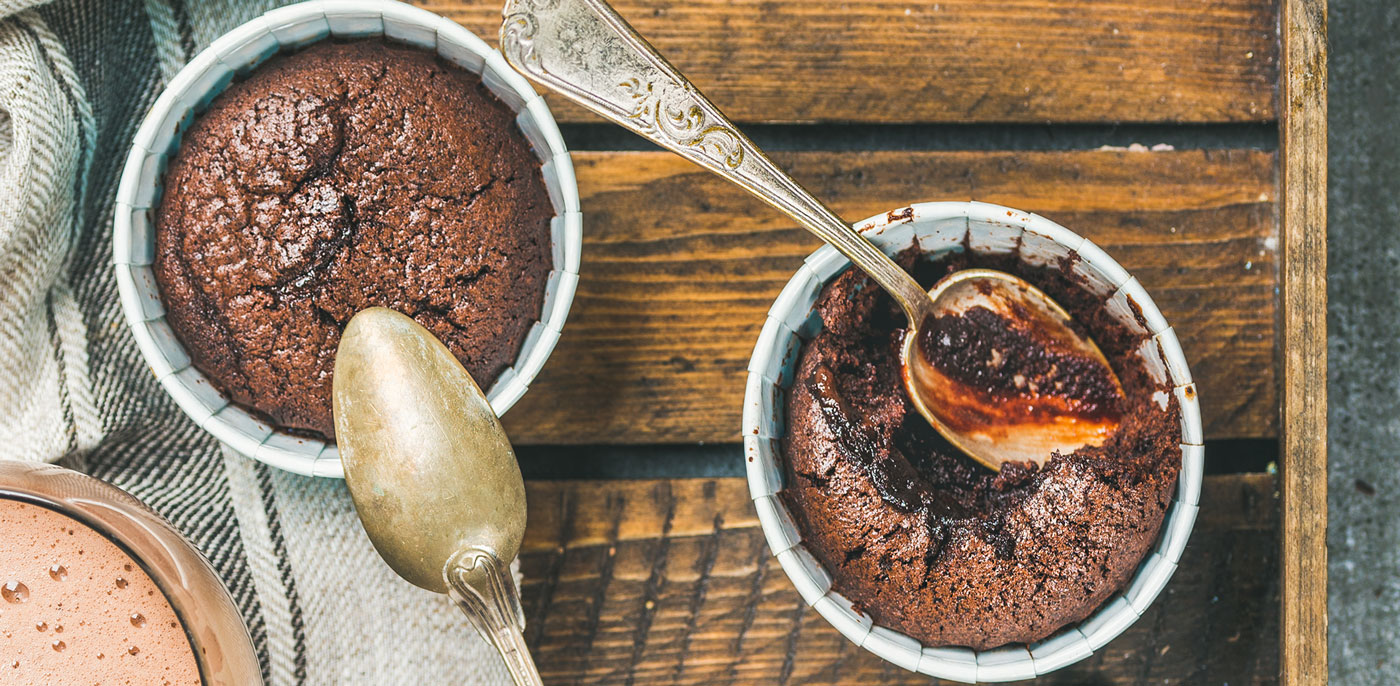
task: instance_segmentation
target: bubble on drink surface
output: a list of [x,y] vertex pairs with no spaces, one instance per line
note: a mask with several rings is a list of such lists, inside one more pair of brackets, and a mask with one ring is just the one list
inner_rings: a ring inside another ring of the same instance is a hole
[[25,584],[17,580],[11,580],[0,587],[0,596],[6,601],[10,603],[22,603],[27,601],[29,597],[29,589]]
[[54,564],[49,569],[49,574],[52,579],[56,581],[64,581],[67,577],[68,573],[65,567],[60,564]]

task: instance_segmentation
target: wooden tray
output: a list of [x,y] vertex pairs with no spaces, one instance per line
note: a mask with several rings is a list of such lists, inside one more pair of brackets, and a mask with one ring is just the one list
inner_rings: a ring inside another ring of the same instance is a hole
[[[1207,477],[1199,520],[1179,571],[1149,614],[1092,659],[1042,680],[1051,683],[1322,683],[1326,681],[1325,0],[840,0],[617,0],[619,10],[736,120],[791,125],[1107,123],[1276,125],[1279,150],[1141,151],[1117,150],[957,152],[848,149],[773,155],[850,221],[915,201],[977,199],[1044,214],[1101,244],[1143,282],[1179,334],[1201,391],[1210,471],[1222,471],[1238,438],[1277,442],[1279,473],[1217,473]],[[597,151],[575,153],[585,221],[584,260],[578,294],[562,343],[532,390],[505,419],[517,444],[693,444],[738,442],[745,367],[768,305],[817,241],[753,199],[666,152]],[[804,605],[766,548],[741,479],[529,483],[530,525],[523,559],[529,642],[549,684],[921,684],[930,680],[887,664],[850,644]],[[499,1],[420,0],[419,4],[457,20],[494,44],[500,20]],[[599,122],[576,107],[550,101],[562,122]]]

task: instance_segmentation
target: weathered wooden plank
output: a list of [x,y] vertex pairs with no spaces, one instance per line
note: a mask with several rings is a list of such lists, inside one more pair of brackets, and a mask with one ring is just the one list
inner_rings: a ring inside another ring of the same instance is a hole
[[[817,240],[742,191],[667,153],[585,152],[575,156],[583,202],[585,241],[580,287],[560,345],[532,389],[504,419],[513,440],[522,443],[652,443],[738,440],[745,368],[768,307]],[[1146,286],[1177,330],[1200,388],[1208,437],[1272,437],[1277,431],[1274,343],[1277,236],[1273,153],[1257,152],[815,152],[777,155],[779,162],[850,221],[922,200],[977,199],[1037,212],[1084,234],[1113,254]]]
[[[982,122],[1109,121],[1168,122],[1266,121],[1274,119],[1277,72],[1277,9],[1275,0],[1133,0],[1109,3],[1096,0],[914,0],[899,3],[871,0],[618,0],[614,4],[626,19],[736,121]],[[501,2],[477,0],[415,0],[419,4],[458,21],[494,45],[501,21]],[[558,97],[550,104],[564,121],[598,120]]]
[[1327,0],[1285,0],[1283,4],[1284,48],[1287,67],[1282,86],[1282,189],[1283,249],[1281,295],[1281,351],[1283,439],[1282,446],[1284,513],[1281,533],[1283,561],[1282,677],[1288,686],[1325,683],[1328,679],[1327,614],[1327,272],[1326,267],[1327,195]]
[[[547,684],[652,684],[675,685],[746,684],[928,684],[930,679],[891,666],[851,644],[805,606],[766,547],[742,479],[628,481],[532,482],[527,485],[531,517],[522,557],[528,640]],[[1038,681],[1051,684],[1274,683],[1277,675],[1278,594],[1277,503],[1274,478],[1266,475],[1208,476],[1202,495],[1202,509],[1181,567],[1160,599],[1138,623],[1090,660]]]

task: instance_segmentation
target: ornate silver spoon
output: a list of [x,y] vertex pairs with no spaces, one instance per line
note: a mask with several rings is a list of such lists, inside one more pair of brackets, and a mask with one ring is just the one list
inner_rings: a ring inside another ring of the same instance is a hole
[[[971,433],[958,430],[955,418],[967,414],[969,398],[949,391],[948,377],[926,362],[918,350],[919,330],[948,309],[938,302],[939,290],[927,292],[903,269],[789,177],[603,0],[507,0],[500,37],[501,50],[513,67],[553,91],[736,184],[783,213],[840,251],[893,297],[905,312],[908,324],[902,360],[907,391],[916,408],[943,435],[974,458],[996,471],[1007,460],[1043,461],[1055,450],[1066,452],[1107,435],[1100,417],[1087,423],[1072,407],[1068,413],[1061,402],[1031,394],[1016,401],[1039,406],[1028,423],[1008,414],[990,433],[976,426]],[[980,277],[993,302],[1026,301],[1035,312],[1065,313],[1055,302],[1017,276],[998,272]],[[1067,316],[1036,317],[1029,325],[1056,328],[1047,335],[1054,340],[1081,339],[1074,349],[1089,351],[1113,375],[1094,343],[1067,326]],[[1110,416],[1108,430],[1117,422]]]

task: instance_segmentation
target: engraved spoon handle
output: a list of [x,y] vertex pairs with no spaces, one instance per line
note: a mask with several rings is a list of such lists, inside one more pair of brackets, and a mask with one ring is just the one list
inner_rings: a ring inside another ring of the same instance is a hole
[[493,552],[485,548],[469,547],[458,552],[446,564],[444,573],[449,589],[449,596],[469,618],[479,633],[498,650],[516,686],[542,686],[542,681],[523,637],[524,617],[519,594],[510,571]]
[[906,272],[787,175],[603,0],[507,0],[500,37],[501,50],[511,65],[529,77],[594,112],[735,183],[782,212],[840,251],[898,300],[909,317],[912,329],[933,311],[926,291]]

